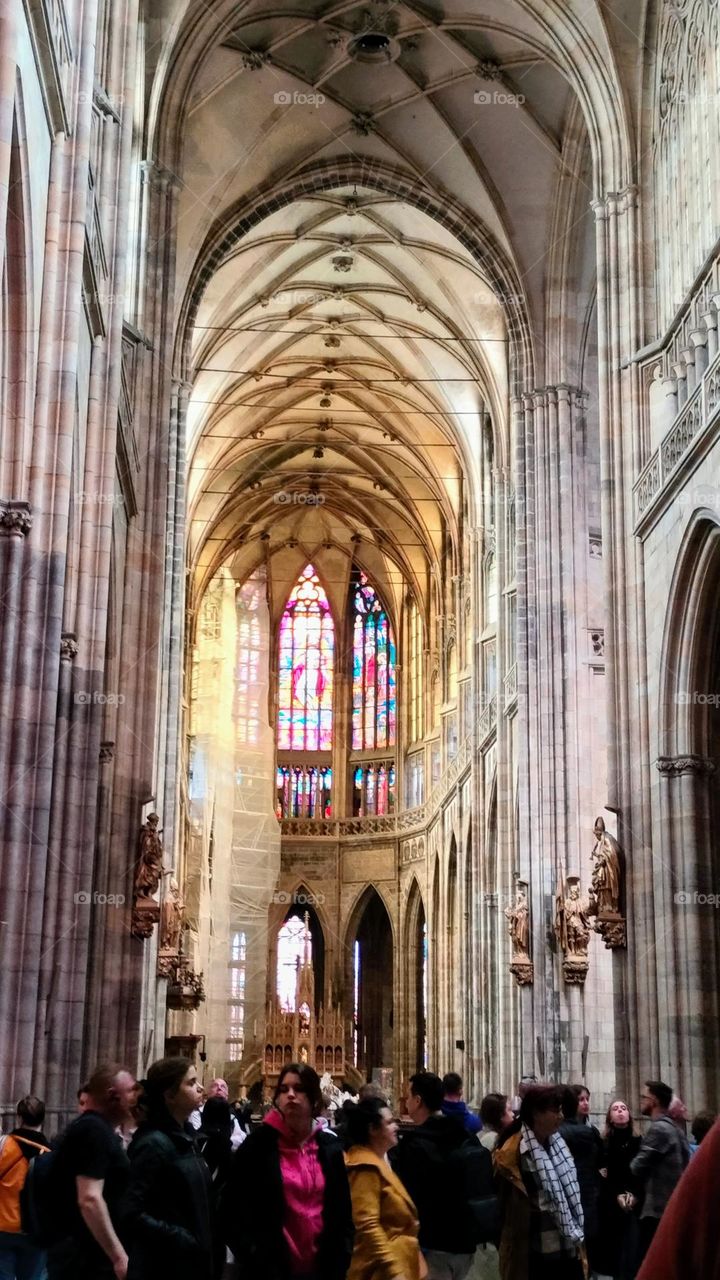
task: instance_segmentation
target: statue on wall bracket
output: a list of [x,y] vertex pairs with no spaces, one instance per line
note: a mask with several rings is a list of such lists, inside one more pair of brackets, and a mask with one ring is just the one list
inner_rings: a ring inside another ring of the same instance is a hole
[[588,899],[581,895],[579,876],[572,875],[567,877],[564,889],[561,884],[557,891],[554,927],[555,934],[563,953],[563,974],[566,983],[574,985],[584,985],[588,970],[588,949],[590,934],[589,904]]
[[158,813],[150,813],[140,832],[138,856],[135,864],[133,905],[131,931],[134,936],[140,939],[147,939],[152,935],[153,929],[160,919],[160,906],[154,895],[158,890],[162,873],[163,848],[159,828],[160,819]]
[[510,971],[520,986],[528,985],[533,982],[533,965],[530,957],[528,887],[526,882],[518,880],[516,887],[516,899],[514,904],[506,908],[504,913],[508,921],[508,929],[512,942],[512,956]]
[[602,817],[597,817],[594,824],[595,844],[591,853],[593,866],[589,913],[593,920],[592,927],[603,938],[606,948],[613,949],[626,947],[626,922],[621,911],[624,857],[622,850],[617,841],[607,832]]

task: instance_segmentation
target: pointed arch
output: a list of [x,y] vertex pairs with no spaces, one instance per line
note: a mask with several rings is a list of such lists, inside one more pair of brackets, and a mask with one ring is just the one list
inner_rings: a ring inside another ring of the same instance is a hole
[[30,213],[29,157],[21,83],[18,79],[11,134],[3,259],[0,263],[0,331],[4,338],[0,346],[0,470],[4,492],[18,495],[25,492],[24,469],[30,458],[31,414],[29,395],[31,367],[32,260],[33,254]]
[[352,688],[352,750],[382,750],[394,748],[396,736],[396,648],[392,625],[386,609],[366,574],[357,567],[353,570],[350,588],[353,643]]
[[280,623],[279,642],[277,736],[279,750],[330,751],[332,744],[335,637],[334,624],[327,595],[312,564],[307,564],[289,595]]
[[314,976],[315,1012],[318,1013],[324,1002],[326,956],[326,931],[318,910],[318,895],[312,893],[302,882],[291,892],[278,891],[274,897],[285,909],[280,915],[276,916],[271,938],[273,946],[270,971],[272,975],[272,995],[280,997],[279,982],[279,969],[281,962],[279,939],[283,928],[292,920],[303,922],[307,914],[311,943],[311,958]]
[[346,974],[345,991],[349,993],[348,1010],[352,1042],[348,1047],[352,1064],[370,1079],[374,1069],[393,1066],[394,986],[394,939],[391,917],[385,902],[375,885],[369,883],[361,892],[351,913],[346,934]]
[[408,1059],[406,1065],[406,1076],[428,1065],[427,1039],[427,922],[424,902],[417,878],[413,876],[408,895],[405,917],[403,956],[405,972],[404,979],[406,999],[408,1038]]

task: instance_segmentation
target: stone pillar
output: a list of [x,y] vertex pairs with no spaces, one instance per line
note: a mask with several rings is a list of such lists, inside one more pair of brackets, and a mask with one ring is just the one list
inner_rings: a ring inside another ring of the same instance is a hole
[[[647,676],[645,668],[644,573],[641,544],[634,539],[633,483],[645,460],[640,422],[641,390],[637,366],[627,364],[627,353],[640,349],[642,338],[642,304],[639,275],[638,196],[633,186],[594,202],[598,280],[598,353],[602,519],[606,594],[605,665],[607,685],[608,793],[605,807],[618,814],[618,839],[627,856],[628,953],[614,952],[613,965],[616,994],[619,1091],[633,1095],[637,1087],[636,1070],[658,1070],[657,989],[654,959],[657,907],[654,901],[649,808],[649,763],[651,758],[646,703]],[[672,371],[679,377],[685,373],[685,365]]]
[[669,1079],[693,1111],[705,1106],[716,1095],[720,1054],[720,1011],[718,1004],[717,868],[712,847],[710,789],[717,786],[716,762],[693,754],[658,758],[656,765],[659,775],[659,815],[656,823],[655,898],[660,907],[663,929],[657,941],[659,1063],[663,1079]]

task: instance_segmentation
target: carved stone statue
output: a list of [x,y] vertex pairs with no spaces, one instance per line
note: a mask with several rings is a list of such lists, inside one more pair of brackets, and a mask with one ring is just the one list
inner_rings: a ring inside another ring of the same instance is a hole
[[162,905],[160,940],[160,946],[164,951],[178,951],[183,921],[184,909],[184,901],[177,881],[174,876],[171,876],[165,898]]
[[533,981],[533,969],[529,952],[529,908],[527,896],[527,884],[519,880],[516,887],[516,899],[513,905],[506,908],[504,913],[508,921],[508,931],[512,941],[512,960],[510,968],[519,985],[527,985]]
[[590,913],[594,918],[593,928],[603,937],[606,947],[611,948],[626,946],[626,931],[625,920],[620,911],[624,857],[618,842],[607,832],[603,818],[598,816],[594,825],[595,843],[591,855],[593,864],[592,877],[592,892],[590,904]]
[[602,817],[598,817],[593,827],[596,840],[591,856],[593,860],[592,885],[594,898],[597,905],[598,914],[619,913],[621,886],[621,850],[616,840],[607,832]]
[[135,883],[135,897],[151,897],[157,892],[162,872],[162,844],[158,829],[160,819],[158,813],[152,813],[148,816],[146,824],[141,828],[139,854],[136,866]]
[[555,933],[564,954],[563,969],[566,982],[583,984],[588,970],[588,948],[590,935],[589,902],[580,892],[579,876],[568,876],[565,891],[559,887],[556,897]]
[[527,900],[526,884],[518,883],[515,902],[513,906],[505,909],[505,915],[509,922],[508,929],[513,945],[513,956],[527,957],[529,953],[529,910]]

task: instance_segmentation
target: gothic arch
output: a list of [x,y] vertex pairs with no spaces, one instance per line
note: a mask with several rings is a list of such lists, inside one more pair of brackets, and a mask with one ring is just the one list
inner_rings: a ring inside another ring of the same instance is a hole
[[695,513],[684,540],[674,572],[667,614],[661,667],[662,683],[660,690],[659,743],[658,756],[677,757],[684,755],[708,756],[712,747],[712,705],[706,699],[713,691],[713,650],[718,630],[717,602],[720,597],[720,517],[708,509]]
[[[592,144],[596,194],[623,189],[630,180],[633,169],[633,148],[626,104],[599,5],[591,5],[583,25],[561,0],[515,0],[524,37],[534,44],[539,58],[545,57],[563,72],[581,103]],[[182,171],[183,129],[193,84],[205,63],[230,29],[237,9],[236,0],[218,0],[211,8],[201,0],[190,0],[176,22],[176,41],[167,43],[162,52],[152,90],[148,118],[148,151],[173,173]]]
[[32,411],[30,397],[33,320],[33,241],[31,229],[29,162],[22,89],[18,78],[12,126],[4,243],[5,252],[0,271],[0,316],[3,339],[0,351],[0,470],[3,492],[8,494],[25,493],[25,468],[29,463],[32,432]]
[[291,891],[277,890],[269,914],[269,958],[268,975],[269,995],[273,1000],[276,988],[278,949],[277,942],[279,930],[287,919],[293,916],[302,918],[307,911],[313,942],[312,953],[315,984],[315,995],[316,1011],[325,1003],[326,988],[325,983],[326,962],[328,958],[326,940],[332,934],[322,908],[322,894],[311,893],[304,882],[299,881],[296,887]]
[[360,893],[349,918],[346,933],[345,958],[346,1025],[353,1025],[354,1045],[350,1047],[350,1061],[370,1079],[375,1068],[391,1067],[393,1063],[395,940],[391,916],[384,899],[374,884],[368,884]]
[[403,932],[403,985],[405,990],[408,1057],[405,1066],[406,1077],[426,1065],[427,1027],[425,950],[427,937],[427,922],[424,901],[417,877],[413,876],[408,893]]

